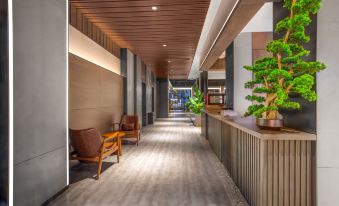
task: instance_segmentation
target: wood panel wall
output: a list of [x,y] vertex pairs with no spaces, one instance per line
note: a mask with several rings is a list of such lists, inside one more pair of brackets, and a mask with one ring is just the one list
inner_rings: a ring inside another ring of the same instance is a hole
[[208,69],[206,69],[204,70],[211,71],[221,71],[225,70],[225,60],[224,58],[220,59],[218,58],[214,64]]
[[254,64],[256,60],[261,59],[259,58],[268,57],[272,55],[266,51],[266,46],[272,39],[273,41],[273,32],[253,32],[252,35],[252,58],[253,64]]
[[86,17],[84,16],[82,12],[78,12],[80,11],[70,3],[69,9],[70,7],[69,16],[70,16],[69,21],[70,24],[98,44],[117,57],[120,58],[120,47],[107,35],[105,33]]
[[123,111],[123,77],[72,54],[69,54],[69,127],[73,129],[83,129],[93,127],[98,129],[102,132],[110,131],[112,122],[119,122]]

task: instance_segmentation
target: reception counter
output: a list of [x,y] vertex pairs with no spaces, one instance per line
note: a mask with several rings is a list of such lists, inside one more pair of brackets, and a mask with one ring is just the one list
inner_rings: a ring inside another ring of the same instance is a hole
[[233,180],[250,204],[260,206],[281,205],[310,206],[314,205],[314,191],[315,189],[314,174],[315,162],[314,164],[316,135],[303,132],[291,129],[284,128],[280,131],[275,131],[261,130],[256,126],[254,118],[244,118],[239,116],[229,117],[224,117],[215,112],[211,113],[205,111],[202,115],[202,135],[207,138],[213,150],[229,172]]

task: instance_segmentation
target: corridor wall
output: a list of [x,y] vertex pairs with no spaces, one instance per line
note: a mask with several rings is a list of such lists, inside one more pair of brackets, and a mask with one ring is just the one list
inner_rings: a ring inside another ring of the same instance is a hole
[[325,0],[323,2],[317,18],[318,22],[317,27],[317,60],[324,62],[327,66],[327,70],[320,72],[317,76],[317,88],[318,98],[316,106],[317,108],[316,118],[317,124],[317,159],[316,163],[317,167],[316,171],[317,177],[317,205],[322,206],[333,206],[338,205],[339,177],[339,133],[337,120],[339,117],[339,105],[338,107],[339,95],[338,90],[339,84],[338,80],[339,74],[338,66],[339,40],[339,26],[338,15],[339,1],[333,0]]
[[97,128],[103,133],[110,131],[112,128],[112,122],[119,122],[123,111],[123,77],[117,74],[70,53],[69,56],[69,128],[74,129]]
[[14,113],[13,118],[14,146],[14,175],[14,205],[40,205],[67,186],[67,167],[68,163],[67,150],[67,47],[67,1],[59,0],[48,1],[44,0],[33,0],[27,1],[13,0],[13,39],[14,45],[13,50],[13,107]]
[[233,72],[234,78],[234,111],[242,115],[247,111],[248,106],[250,106],[251,102],[245,99],[246,95],[250,95],[252,90],[244,88],[244,84],[248,81],[252,80],[252,73],[242,68],[246,65],[252,65],[252,33],[241,33],[234,41],[234,74]]

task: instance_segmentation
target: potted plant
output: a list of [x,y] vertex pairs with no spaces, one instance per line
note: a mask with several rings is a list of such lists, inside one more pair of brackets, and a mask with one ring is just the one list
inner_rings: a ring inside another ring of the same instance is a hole
[[189,98],[189,100],[186,104],[186,106],[191,112],[195,114],[195,126],[201,126],[201,114],[204,107],[204,94],[199,89],[197,85],[195,84],[193,88],[194,92],[194,94],[193,96]]
[[310,14],[316,14],[319,9],[321,4],[321,0],[284,0],[284,7],[289,10],[290,15],[276,24],[275,32],[283,34],[281,38],[268,43],[266,50],[273,55],[257,60],[253,66],[244,66],[245,69],[253,72],[254,76],[253,80],[245,84],[245,88],[249,88],[253,90],[253,95],[246,96],[246,99],[253,102],[253,105],[249,106],[245,116],[254,115],[257,119],[257,126],[264,128],[281,128],[283,125],[283,117],[279,113],[279,109],[300,109],[300,104],[289,100],[289,94],[294,93],[299,95],[309,101],[316,101],[317,96],[314,90],[315,74],[326,68],[323,63],[316,61],[305,61],[303,58],[311,53],[302,46],[303,43],[307,43],[311,38],[305,34],[305,29],[311,22]]

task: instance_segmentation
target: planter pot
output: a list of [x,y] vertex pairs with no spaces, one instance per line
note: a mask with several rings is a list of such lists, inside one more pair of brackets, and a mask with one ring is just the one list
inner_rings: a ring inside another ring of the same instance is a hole
[[195,126],[197,127],[201,127],[201,115],[199,115],[195,114]]
[[257,118],[256,121],[257,126],[261,129],[272,130],[280,130],[283,126],[283,119],[269,119]]

